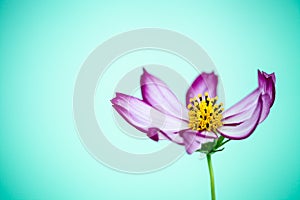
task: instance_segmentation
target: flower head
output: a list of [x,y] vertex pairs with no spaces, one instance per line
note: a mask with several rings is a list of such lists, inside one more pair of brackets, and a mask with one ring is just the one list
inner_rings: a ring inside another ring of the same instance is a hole
[[218,98],[217,96],[213,98],[208,97],[208,92],[206,92],[204,98],[201,93],[196,97],[190,99],[190,102],[187,107],[189,111],[189,127],[193,130],[204,131],[202,130],[213,131],[215,132],[217,128],[223,125],[222,122],[222,113],[224,109],[222,107],[223,103],[217,104],[216,103]]
[[149,73],[144,69],[140,83],[141,83],[142,99],[117,92],[116,97],[111,100],[112,105],[121,116],[129,123],[137,129],[147,134],[148,137],[156,141],[163,139],[167,139],[178,144],[185,146],[187,153],[191,154],[206,144],[213,143],[218,140],[220,136],[235,140],[245,139],[253,133],[259,123],[265,120],[269,113],[275,99],[275,73],[269,74],[258,70],[258,87],[252,92],[240,101],[228,109],[224,111],[222,103],[218,103],[217,91],[218,77],[213,73],[203,73],[198,76],[187,91],[186,98],[186,107],[179,101],[176,96],[163,81]]

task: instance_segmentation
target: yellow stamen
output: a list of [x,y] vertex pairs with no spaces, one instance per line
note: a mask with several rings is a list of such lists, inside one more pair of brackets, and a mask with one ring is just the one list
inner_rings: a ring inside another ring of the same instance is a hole
[[222,103],[218,104],[215,103],[218,99],[218,97],[217,96],[213,98],[208,97],[208,92],[205,92],[205,96],[203,99],[202,94],[200,94],[196,97],[190,99],[190,103],[187,107],[189,111],[189,127],[193,130],[198,130],[200,131],[205,130],[210,131],[214,131],[219,127],[223,125],[221,121],[222,119],[222,113],[224,109],[220,107],[224,106],[223,105]]

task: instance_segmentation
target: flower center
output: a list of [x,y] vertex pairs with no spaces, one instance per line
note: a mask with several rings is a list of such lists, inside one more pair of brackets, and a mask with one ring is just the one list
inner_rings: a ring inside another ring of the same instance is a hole
[[223,105],[222,103],[218,104],[216,104],[218,97],[210,98],[208,96],[208,92],[205,92],[205,96],[203,99],[202,94],[200,94],[196,97],[190,99],[190,105],[189,103],[187,107],[189,110],[189,127],[193,130],[197,130],[202,131],[200,130],[214,131],[219,127],[223,125],[221,121],[222,119],[222,113],[224,109],[220,107],[224,106]]

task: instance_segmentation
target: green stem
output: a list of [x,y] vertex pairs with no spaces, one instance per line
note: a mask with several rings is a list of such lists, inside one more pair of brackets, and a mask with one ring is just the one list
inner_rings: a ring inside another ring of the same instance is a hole
[[207,154],[207,159],[208,165],[210,176],[211,193],[211,198],[212,200],[216,200],[215,189],[214,176],[213,169],[212,165],[211,156],[210,154]]

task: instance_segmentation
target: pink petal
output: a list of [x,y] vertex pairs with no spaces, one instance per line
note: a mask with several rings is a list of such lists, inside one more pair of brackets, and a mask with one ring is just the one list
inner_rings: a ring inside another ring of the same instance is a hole
[[[233,106],[228,109],[224,111],[222,115],[223,115],[224,120],[228,118],[231,118],[252,108],[253,109],[256,107],[258,98],[261,93],[258,87],[257,89],[252,92],[237,103],[233,105]],[[238,122],[240,122],[239,120]]]
[[184,141],[180,134],[178,133],[180,132],[161,132],[161,138],[170,140],[171,141],[180,145],[184,145]]
[[259,85],[258,88],[230,108],[226,110],[223,114],[223,120],[222,120],[224,124],[240,123],[248,119],[255,108],[256,108],[259,96],[262,95],[262,103],[263,101],[262,110],[262,114],[259,123],[260,123],[267,117],[274,102],[275,98],[275,74],[266,74],[268,73],[258,71],[258,81]]
[[143,100],[150,105],[160,111],[166,114],[168,114],[177,118],[188,120],[188,117],[187,110],[177,98],[176,96],[163,81],[149,73],[144,69],[144,72],[142,76],[140,81]]
[[212,134],[206,131],[200,132],[191,130],[187,130],[180,133],[181,137],[182,136],[186,150],[187,153],[190,154],[201,148],[201,145],[208,142],[213,142],[214,140],[214,138],[205,135],[210,135]]
[[210,97],[214,97],[217,95],[217,91],[218,77],[213,73],[215,72],[207,73],[204,72],[198,76],[194,81],[191,86],[188,90],[186,96],[186,104],[187,106],[190,102],[190,98],[193,98],[200,94],[204,95],[207,91]]
[[174,132],[166,131],[164,132],[160,130],[157,128],[149,128],[148,133],[147,131],[147,136],[153,140],[155,141],[162,140],[169,140],[180,145],[184,145],[183,140],[184,139],[180,136],[179,132]]
[[159,129],[157,128],[149,128],[147,132],[146,132],[148,137],[153,140],[156,141],[161,140],[159,139],[164,139],[166,138],[161,138],[161,135],[159,135]]
[[270,111],[271,106],[272,108],[272,103],[274,102],[270,97],[269,95],[265,94],[263,95],[262,96],[262,101],[263,103],[262,112],[261,114],[259,123],[263,122],[266,118],[268,115]]
[[261,94],[258,99],[257,105],[253,111],[252,115],[246,120],[240,123],[234,124],[225,124],[217,129],[218,132],[223,136],[230,139],[237,140],[244,139],[250,136],[256,128],[259,122],[261,114],[262,114],[263,106],[263,102]]
[[261,89],[262,93],[263,94],[267,94],[271,100],[269,102],[271,108],[275,100],[275,92],[276,94],[275,88],[276,78],[274,73],[270,74],[268,74],[262,71],[262,72],[258,70],[258,76],[259,88]]
[[115,109],[126,121],[137,129],[141,131],[146,133],[152,139],[157,141],[159,139],[159,131],[171,133],[177,132],[184,129],[188,129],[188,124],[184,121],[174,117],[170,116],[159,111],[155,109],[146,103],[139,99],[125,94],[117,93],[115,98],[111,100]]

